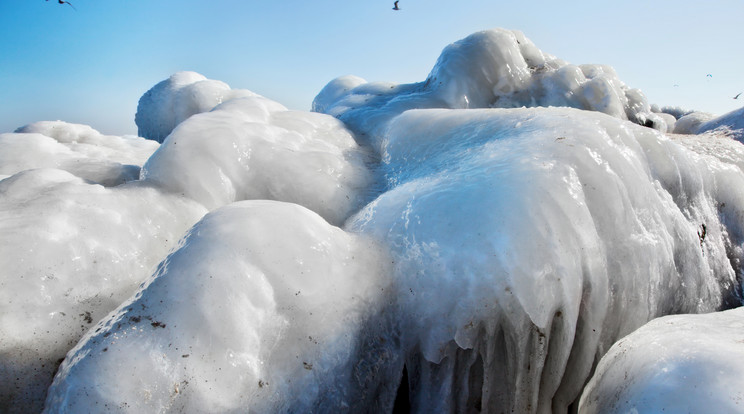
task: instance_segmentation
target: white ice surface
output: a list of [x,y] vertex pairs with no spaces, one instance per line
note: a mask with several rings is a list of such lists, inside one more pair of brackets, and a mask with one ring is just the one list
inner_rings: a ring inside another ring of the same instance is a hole
[[18,129],[13,133],[0,134],[0,174],[11,175],[24,170],[36,168],[55,168],[67,171],[79,177],[108,187],[138,179],[141,166],[159,146],[156,142],[130,136],[120,137],[103,135],[86,125],[72,124],[59,121],[43,121],[27,125]]
[[663,117],[653,112],[645,96],[640,90],[629,88],[620,80],[611,66],[593,64],[573,65],[543,52],[520,32],[503,29],[494,29],[475,33],[446,47],[440,56],[425,82],[400,85],[380,82],[364,83],[361,78],[347,76],[331,81],[314,100],[313,109],[334,115],[346,122],[351,129],[360,134],[359,139],[377,146],[384,132],[380,130],[392,117],[409,109],[422,108],[502,108],[564,106],[606,113],[612,116],[666,131],[667,125]]
[[695,133],[704,133],[713,130],[723,128],[727,129],[734,138],[744,142],[744,107],[739,109],[709,120],[700,124]]
[[327,115],[307,112],[289,111],[277,103],[259,96],[229,100],[210,112],[194,115],[176,128],[143,167],[141,177],[171,191],[194,199],[211,210],[234,201],[250,199],[269,199],[297,203],[313,210],[330,222],[339,225],[368,199],[367,189],[371,184],[372,177],[366,166],[366,156],[340,121]]
[[[107,188],[56,168],[8,172],[0,184],[0,259],[1,307],[3,347],[0,374],[17,381],[0,398],[0,410],[38,411],[57,359],[85,332],[66,359],[47,397],[47,412],[121,411],[208,412],[317,411],[390,412],[399,386],[409,389],[413,412],[562,412],[577,400],[597,361],[616,341],[658,315],[714,311],[741,303],[740,268],[744,242],[744,152],[740,143],[719,132],[685,136],[665,135],[666,117],[651,110],[641,92],[625,87],[605,65],[573,66],[542,53],[518,32],[495,30],[476,34],[446,48],[426,82],[408,85],[369,83],[353,76],[334,80],[319,94],[313,107],[339,117],[355,134],[327,115],[289,111],[275,102],[192,73],[179,73],[152,88],[141,100],[138,124],[149,138],[164,141],[142,168],[141,180]],[[576,106],[580,108],[475,108],[476,106]],[[130,295],[158,261],[160,266],[134,297]],[[175,241],[207,211],[211,211],[177,245]]]
[[[478,405],[489,412],[562,412],[578,397],[594,363],[616,340],[653,318],[670,313],[713,311],[722,307],[727,296],[739,289],[733,264],[741,259],[742,224],[739,218],[744,202],[739,189],[744,183],[741,152],[730,154],[737,162],[700,153],[651,129],[597,113],[570,109],[422,110],[405,112],[388,126],[382,148],[383,166],[390,189],[360,212],[351,225],[354,230],[377,237],[391,248],[395,266],[395,284],[399,301],[395,313],[409,316],[401,321],[411,383],[415,385],[413,407],[416,412],[464,412]],[[699,137],[697,146],[720,145],[714,137]],[[704,223],[707,233],[702,244],[698,235]]]
[[259,96],[251,91],[241,89],[233,90],[224,82],[208,79],[202,75],[195,72],[184,71],[175,73],[166,80],[161,81],[149,90],[140,98],[135,117],[135,122],[138,127],[138,134],[143,137],[160,142],[180,123],[192,115],[208,111],[223,102],[240,97],[254,97]]
[[269,201],[245,201],[224,207],[209,214],[190,231],[182,246],[162,263],[157,273],[134,298],[96,327],[69,355],[50,391],[47,413],[86,413],[94,407],[108,407],[102,411],[211,413],[218,412],[329,412],[323,401],[335,409],[357,405],[364,397],[361,387],[353,393],[349,384],[365,380],[363,375],[352,376],[358,362],[366,357],[360,332],[372,311],[376,310],[388,284],[387,260],[379,247],[360,236],[350,234],[325,222],[320,216],[298,205]]
[[109,189],[83,180],[59,169],[32,169],[15,174],[0,182],[0,307],[0,407],[3,412],[38,412],[59,361],[92,325],[130,296],[176,243],[186,229],[205,213],[203,206],[184,198],[168,194],[137,182]]
[[744,413],[744,325],[744,307],[732,310],[702,315],[676,315],[656,319],[616,343],[600,361],[595,375],[587,386],[581,400],[579,412],[583,414],[600,413],[604,414],[619,413]]

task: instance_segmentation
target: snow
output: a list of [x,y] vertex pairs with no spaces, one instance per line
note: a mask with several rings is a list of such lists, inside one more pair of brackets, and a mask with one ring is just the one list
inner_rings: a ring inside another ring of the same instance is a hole
[[583,414],[598,413],[641,412],[718,412],[737,413],[744,412],[744,378],[741,374],[744,370],[744,307],[733,310],[702,315],[679,315],[662,317],[653,321],[616,343],[599,363],[596,374],[582,396],[579,412]]
[[104,136],[85,126],[57,122],[33,124],[0,137],[0,350],[0,399],[0,410],[12,412],[207,412],[389,412],[395,407],[420,412],[564,412],[577,403],[599,360],[622,338],[655,318],[678,313],[716,313],[742,304],[741,263],[744,252],[744,148],[733,133],[741,114],[722,119],[711,131],[696,134],[706,116],[676,108],[652,108],[641,91],[627,87],[607,65],[572,65],[541,51],[520,32],[500,29],[476,33],[445,48],[425,82],[401,85],[345,76],[333,80],[316,96],[312,112],[291,111],[267,98],[191,72],[179,72],[154,86],[140,99],[136,119],[143,138]]

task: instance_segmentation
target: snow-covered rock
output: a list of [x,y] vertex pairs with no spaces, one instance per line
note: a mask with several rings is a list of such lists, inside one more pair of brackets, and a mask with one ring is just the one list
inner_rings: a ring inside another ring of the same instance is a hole
[[337,116],[359,134],[358,139],[376,146],[384,133],[384,125],[393,117],[409,109],[434,108],[503,108],[563,106],[601,112],[666,132],[667,126],[664,118],[653,112],[645,96],[640,90],[629,88],[620,80],[611,66],[593,64],[573,65],[543,52],[519,31],[496,29],[473,34],[446,47],[425,82],[400,85],[381,82],[364,83],[360,78],[343,77],[330,82],[316,98],[313,109]]
[[143,137],[160,142],[180,123],[192,115],[208,111],[223,102],[240,97],[254,97],[259,96],[251,91],[241,89],[233,90],[224,82],[208,79],[202,75],[195,72],[182,71],[174,74],[154,86],[140,98],[135,117],[135,122],[138,127],[138,134]]
[[327,115],[307,112],[288,111],[275,102],[259,96],[229,100],[211,111],[193,116],[178,126],[142,168],[142,178],[170,191],[192,198],[211,210],[234,201],[250,199],[268,199],[297,203],[313,210],[333,224],[339,225],[369,199],[367,191],[373,180],[367,167],[368,157],[341,122]]
[[654,320],[616,343],[600,361],[595,375],[587,386],[580,403],[579,412],[583,414],[600,413],[639,413],[680,412],[703,413],[744,413],[744,313],[744,307],[733,310],[702,315],[682,315],[668,316]]
[[736,139],[740,141],[744,141],[744,107],[740,108],[723,115],[708,120],[700,124],[695,133],[703,133],[717,129],[724,128]]
[[67,171],[81,178],[106,186],[114,186],[130,181],[138,179],[141,167],[159,146],[156,142],[137,137],[127,136],[123,137],[103,135],[86,125],[72,124],[59,121],[41,121],[19,128],[13,133],[0,134],[0,174],[11,175],[28,169],[39,168],[55,168]]
[[191,200],[164,193],[156,188],[136,182],[112,188],[90,183],[60,169],[32,169],[15,174],[0,181],[0,339],[0,412],[39,412],[46,393],[60,360],[93,324],[131,296],[188,228],[205,213],[204,208]]
[[[72,413],[96,411],[209,413],[222,412],[331,412],[344,407],[358,413],[379,402],[380,391],[365,388],[369,368],[362,363],[374,364],[365,340],[370,334],[369,321],[386,295],[388,262],[382,250],[369,240],[329,225],[320,216],[298,205],[269,201],[246,201],[225,206],[209,214],[191,230],[179,249],[169,256],[137,295],[104,320],[69,354],[50,390],[46,413]],[[381,397],[393,398],[397,384],[389,384],[389,391]]]

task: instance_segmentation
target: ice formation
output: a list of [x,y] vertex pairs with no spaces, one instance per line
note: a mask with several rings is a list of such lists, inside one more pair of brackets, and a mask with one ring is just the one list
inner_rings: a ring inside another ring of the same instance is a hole
[[742,224],[738,218],[744,206],[740,192],[730,191],[744,185],[744,175],[738,165],[695,151],[654,131],[594,112],[563,109],[420,110],[405,112],[389,125],[383,147],[384,168],[390,189],[367,206],[350,225],[356,231],[375,236],[390,247],[395,264],[394,277],[399,303],[396,312],[410,318],[401,322],[414,412],[464,412],[478,408],[490,412],[563,412],[578,397],[594,363],[615,341],[652,318],[671,313],[708,312],[739,303],[738,264],[742,257]]
[[178,126],[143,167],[142,177],[170,191],[183,194],[203,204],[210,210],[234,201],[249,199],[268,199],[298,203],[317,212],[331,223],[339,225],[368,199],[367,189],[371,183],[372,177],[366,165],[368,157],[338,120],[326,115],[306,112],[290,111],[273,101],[259,96],[245,98],[236,98],[219,105],[211,111],[193,116]]
[[587,386],[581,401],[579,412],[583,414],[600,413],[656,412],[729,413],[744,413],[744,307],[723,312],[701,315],[679,315],[663,317],[652,321],[614,345],[600,362],[595,376]]
[[355,365],[367,357],[360,332],[388,286],[385,253],[364,237],[348,233],[325,222],[320,216],[298,205],[271,201],[242,201],[211,212],[190,231],[181,248],[169,256],[139,294],[99,325],[70,353],[50,391],[46,412],[87,412],[95,405],[114,411],[145,412],[332,412],[327,409],[358,405],[364,395],[348,392],[355,375],[363,377],[364,367]]
[[[43,154],[60,152],[41,165],[10,166],[0,184],[0,244],[2,250],[0,320],[3,382],[19,378],[0,398],[0,410],[37,411],[46,397],[46,412],[120,411],[125,412],[390,412],[393,408],[418,412],[564,412],[574,408],[597,363],[616,341],[656,317],[674,313],[705,313],[741,305],[741,261],[744,251],[744,146],[718,129],[699,135],[666,135],[686,117],[651,108],[641,92],[625,86],[608,66],[574,66],[541,52],[519,32],[495,30],[477,33],[446,48],[426,81],[414,84],[369,83],[352,75],[331,81],[314,99],[314,113],[290,111],[273,101],[190,72],[179,73],[153,87],[141,98],[136,120],[142,135],[162,143],[142,166],[139,179],[106,187],[66,166],[70,148],[50,150],[63,139],[49,132],[0,135],[21,149],[24,137]],[[65,359],[46,395],[56,361],[84,334]]]
[[13,133],[0,134],[0,174],[8,176],[28,169],[39,168],[55,168],[67,171],[81,178],[109,187],[139,179],[140,168],[158,147],[157,143],[137,137],[128,137],[106,136],[86,125],[72,124],[59,121],[51,122],[47,121],[30,124],[20,128]]
[[733,137],[739,141],[744,141],[744,108],[740,108],[718,117],[716,117],[700,124],[698,128],[694,131],[697,133],[703,133],[717,129],[725,128]]
[[375,145],[384,133],[382,129],[391,118],[409,109],[424,108],[495,108],[565,106],[602,112],[621,119],[626,119],[664,131],[668,129],[663,117],[653,111],[641,90],[629,88],[620,80],[612,67],[592,64],[573,65],[541,51],[519,31],[496,29],[476,33],[452,44],[445,48],[425,81],[420,83],[399,85],[380,82],[367,83],[356,77],[343,77],[329,83],[314,100],[312,109],[337,116],[353,130],[370,135],[364,139]]
[[157,141],[161,143],[177,125],[192,115],[208,111],[221,103],[237,97],[255,97],[259,95],[247,90],[233,90],[224,82],[208,79],[202,75],[195,72],[184,71],[173,74],[169,79],[162,81],[146,92],[139,100],[135,120],[140,136]]

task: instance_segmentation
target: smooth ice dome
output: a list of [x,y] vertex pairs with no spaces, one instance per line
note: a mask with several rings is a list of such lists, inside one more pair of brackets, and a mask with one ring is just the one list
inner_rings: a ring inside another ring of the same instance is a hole
[[352,390],[346,383],[364,382],[364,369],[356,364],[366,358],[363,331],[389,284],[386,258],[380,248],[362,236],[350,234],[328,224],[320,216],[294,204],[265,201],[245,201],[227,206],[210,213],[191,230],[179,249],[162,262],[157,273],[132,300],[99,324],[68,357],[51,389],[46,412],[88,412],[93,407],[124,407],[131,412],[329,412],[329,408],[353,407],[377,395],[366,395],[361,384]]
[[373,179],[367,167],[368,156],[339,121],[327,115],[287,110],[274,101],[259,96],[231,99],[206,113],[194,115],[179,125],[168,137],[142,168],[142,178],[173,192],[192,198],[211,210],[234,201],[250,199],[269,199],[297,203],[313,210],[333,224],[339,225],[368,200],[367,190]]
[[583,414],[597,413],[656,412],[695,412],[740,413],[744,411],[744,307],[733,310],[702,315],[676,315],[656,319],[615,344],[601,360],[594,377],[588,385],[582,397],[579,412]]
[[193,72],[177,72],[167,79],[159,83],[149,90],[140,98],[135,117],[135,122],[138,127],[138,134],[143,137],[160,142],[181,122],[192,115],[210,110],[222,102],[238,97],[254,97],[259,95],[247,90],[233,90],[224,82],[206,79],[203,75]]

